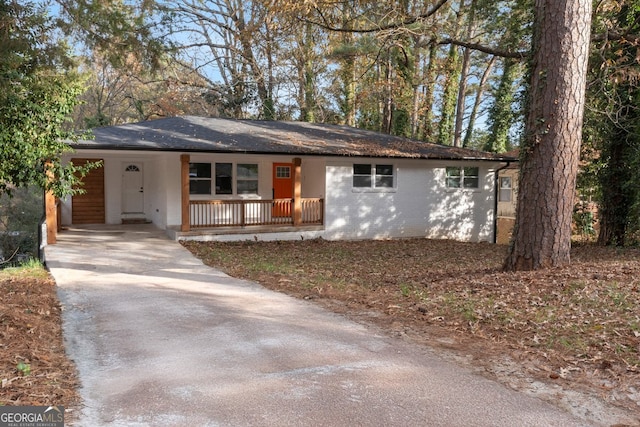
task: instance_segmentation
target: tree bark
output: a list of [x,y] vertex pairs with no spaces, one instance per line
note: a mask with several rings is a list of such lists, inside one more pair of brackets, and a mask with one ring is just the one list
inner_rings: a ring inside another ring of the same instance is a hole
[[424,71],[425,79],[422,110],[424,114],[422,137],[425,141],[434,142],[435,130],[433,120],[433,107],[435,95],[435,88],[437,77],[437,67],[436,63],[437,59],[437,44],[432,42],[429,47],[428,63],[426,66]]
[[454,139],[453,146],[458,147],[462,146],[462,132],[466,102],[468,73],[469,75],[471,50],[466,47],[463,52],[463,57],[461,66],[460,77],[458,88],[458,93],[456,109],[454,133]]
[[518,69],[518,65],[513,59],[505,58],[503,62],[503,69],[499,84],[494,97],[494,102],[490,109],[488,121],[489,123],[489,138],[482,150],[486,151],[500,153],[510,150],[509,133],[513,124],[514,120],[513,102],[516,94],[515,92],[514,83]]
[[512,243],[505,264],[505,270],[531,270],[563,265],[570,263],[571,226],[582,129],[592,6],[590,1],[574,0],[535,0],[535,20],[528,109],[525,127],[526,137],[523,148],[516,221]]
[[[471,65],[471,50],[469,47],[465,47],[463,51],[461,68],[457,102],[454,135],[454,141],[453,145],[456,147],[462,147],[462,139],[464,115],[466,106],[467,88],[467,84],[468,76]],[[469,13],[466,34],[466,40],[472,40],[474,36],[476,1],[472,0],[469,5]]]
[[469,147],[473,139],[473,132],[476,120],[484,92],[490,75],[496,60],[496,56],[492,56],[487,66],[484,71],[480,81],[478,85],[478,89],[476,93],[474,105],[473,106],[470,115],[466,133],[463,142],[463,147]]

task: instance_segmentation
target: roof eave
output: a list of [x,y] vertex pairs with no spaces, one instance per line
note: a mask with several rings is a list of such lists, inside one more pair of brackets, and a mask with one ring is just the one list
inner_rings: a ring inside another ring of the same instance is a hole
[[410,159],[433,160],[468,161],[509,162],[517,162],[516,158],[500,157],[491,158],[483,157],[475,157],[463,156],[459,157],[449,156],[432,156],[424,155],[412,156],[364,154],[346,153],[310,152],[282,151],[238,150],[222,150],[210,149],[206,150],[193,148],[140,147],[126,146],[115,147],[112,145],[90,144],[92,145],[74,144],[68,145],[75,150],[136,151],[161,152],[202,153],[258,155],[265,155],[274,156],[281,155],[325,157],[368,158]]

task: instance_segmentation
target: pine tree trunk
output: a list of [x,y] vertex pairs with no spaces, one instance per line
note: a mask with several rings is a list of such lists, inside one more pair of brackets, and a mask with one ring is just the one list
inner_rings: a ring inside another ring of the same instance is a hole
[[461,62],[459,57],[458,46],[451,44],[447,60],[447,73],[443,89],[441,114],[440,115],[440,121],[438,127],[438,138],[437,143],[443,145],[452,145],[453,141],[453,136],[455,124],[455,115],[457,102],[459,79]]
[[[454,141],[453,145],[456,147],[462,147],[462,130],[466,105],[467,89],[467,81],[471,63],[471,49],[467,47],[463,51],[463,56],[461,68],[456,111],[454,134]],[[472,0],[468,6],[469,12],[466,34],[466,40],[472,40],[474,36],[476,1]]]
[[511,150],[509,140],[509,133],[514,121],[513,103],[515,95],[514,81],[516,77],[518,67],[518,63],[513,59],[505,58],[503,62],[503,68],[498,87],[496,91],[493,104],[490,109],[489,116],[489,128],[490,136],[483,148],[486,151],[500,153]]
[[526,136],[521,167],[516,224],[512,244],[504,266],[508,270],[530,270],[562,265],[570,263],[571,226],[582,129],[592,6],[590,1],[574,0],[535,0],[535,22],[530,94],[526,124]]
[[433,120],[433,109],[436,80],[437,78],[437,68],[436,64],[437,56],[437,43],[430,43],[429,50],[428,63],[424,70],[425,80],[424,89],[422,110],[424,113],[424,117],[422,135],[423,139],[429,142],[433,142],[435,132]]
[[482,99],[487,83],[489,77],[493,68],[496,58],[495,56],[492,56],[486,68],[478,85],[478,89],[475,96],[475,101],[471,111],[468,124],[467,129],[463,143],[463,147],[467,147],[471,144],[473,137],[473,132],[477,115],[479,110]]

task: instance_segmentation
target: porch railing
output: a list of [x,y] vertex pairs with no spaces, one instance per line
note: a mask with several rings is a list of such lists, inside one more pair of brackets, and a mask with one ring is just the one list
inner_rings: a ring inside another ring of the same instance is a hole
[[[195,228],[261,226],[275,226],[294,225],[294,204],[292,199],[276,199],[272,200],[193,200],[189,201],[190,227]],[[324,213],[324,199],[314,199],[306,198],[300,200],[301,210],[301,219],[299,225],[322,225]]]

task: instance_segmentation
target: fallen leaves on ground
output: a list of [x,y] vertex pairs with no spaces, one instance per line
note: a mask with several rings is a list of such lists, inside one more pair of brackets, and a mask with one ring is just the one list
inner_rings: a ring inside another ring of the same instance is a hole
[[68,359],[64,350],[61,325],[61,309],[56,295],[55,284],[43,270],[42,277],[11,275],[3,272],[0,276],[0,405],[23,406],[63,405],[67,409],[76,407],[80,400],[77,391],[77,377],[75,366]]
[[500,271],[507,247],[483,243],[465,243],[441,240],[411,239],[376,241],[330,242],[319,239],[292,242],[183,242],[185,246],[207,264],[219,268],[232,276],[257,281],[266,287],[306,299],[313,299],[327,307],[356,319],[374,323],[394,333],[412,337],[423,342],[472,356],[474,362],[492,370],[492,365],[507,358],[518,363],[526,375],[546,381],[563,382],[563,387],[588,389],[612,404],[640,414],[640,248],[621,249],[582,245],[573,248],[571,266],[540,271],[509,273]]

